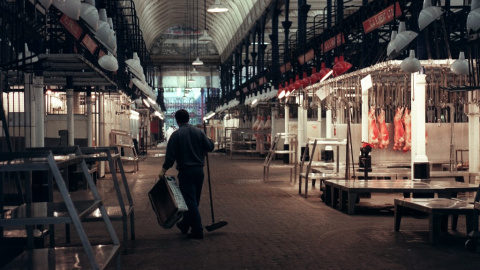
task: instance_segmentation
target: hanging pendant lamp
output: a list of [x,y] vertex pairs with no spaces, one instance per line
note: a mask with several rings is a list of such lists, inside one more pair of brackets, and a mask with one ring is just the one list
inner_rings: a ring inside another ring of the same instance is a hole
[[479,30],[480,28],[480,0],[472,0],[471,6],[471,10],[468,15],[467,18],[467,31],[469,34],[471,30],[475,32]]
[[224,5],[220,3],[220,0],[215,0],[215,3],[208,8],[207,11],[212,13],[216,13],[227,12],[228,10],[228,8]]
[[81,9],[82,5],[80,0],[53,0],[52,4],[59,10],[66,15],[71,18],[77,21],[80,17]]
[[400,22],[398,31],[397,35],[395,39],[395,51],[398,55],[399,54],[404,50],[408,47],[407,46],[419,35],[417,33],[412,31],[406,30],[406,26],[404,21]]
[[459,55],[459,59],[454,61],[451,66],[450,68],[452,72],[458,75],[465,75],[469,74],[469,66],[468,62],[465,58],[464,52],[462,50]]
[[421,65],[418,59],[416,58],[415,57],[415,52],[414,50],[410,50],[410,54],[409,57],[405,58],[402,62],[400,66],[400,67],[404,72],[411,73],[417,72],[421,70]]
[[97,9],[95,6],[95,0],[85,0],[87,1],[81,3],[81,10],[80,17],[93,32],[95,32],[98,30],[99,22],[99,14]]
[[418,23],[420,31],[421,31],[430,24],[441,16],[444,12],[444,10],[440,7],[431,5],[431,0],[424,0],[423,7],[423,8],[420,13],[418,19]]
[[395,53],[395,40],[397,35],[397,31],[393,30],[391,34],[391,38],[390,41],[387,46],[387,57],[391,57],[390,56]]
[[343,55],[335,58],[336,62],[333,67],[333,74],[335,77],[339,76],[343,74],[351,68],[352,66],[353,65],[348,62],[346,62],[344,61],[344,57]]

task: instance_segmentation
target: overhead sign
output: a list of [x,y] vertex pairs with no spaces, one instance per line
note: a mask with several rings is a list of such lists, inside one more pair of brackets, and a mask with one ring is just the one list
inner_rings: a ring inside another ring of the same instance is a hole
[[335,37],[331,38],[325,42],[323,44],[322,42],[321,49],[322,53],[328,52],[329,51],[335,48],[340,46],[345,43],[345,38],[343,33],[339,33],[341,34],[337,34]]
[[87,33],[82,40],[82,44],[89,50],[91,54],[94,54],[98,47],[98,45]]
[[395,19],[401,16],[402,16],[402,11],[400,7],[399,2],[395,2],[395,10],[393,3],[392,5],[373,16],[363,22],[364,33],[366,34],[392,21],[394,21],[393,20],[395,16]]
[[302,55],[297,58],[299,63],[302,65],[307,62],[311,61],[314,57],[314,50],[312,49],[310,50],[306,53]]
[[83,33],[83,31],[82,29],[75,20],[63,14],[60,19],[60,22],[71,35],[77,40],[79,40]]

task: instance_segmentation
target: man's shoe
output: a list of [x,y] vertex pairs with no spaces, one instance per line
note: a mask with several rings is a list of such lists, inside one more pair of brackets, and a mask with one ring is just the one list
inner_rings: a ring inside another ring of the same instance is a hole
[[203,239],[203,234],[199,234],[189,233],[188,235],[187,233],[187,238],[190,239]]
[[176,223],[177,228],[179,228],[182,234],[187,234],[189,230],[189,226],[184,225],[180,223]]

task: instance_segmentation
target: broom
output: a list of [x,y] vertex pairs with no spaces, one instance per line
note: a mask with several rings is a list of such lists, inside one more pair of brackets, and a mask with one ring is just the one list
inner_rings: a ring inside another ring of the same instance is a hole
[[[208,185],[209,189],[210,203],[211,212],[212,224],[205,226],[206,230],[210,232],[211,231],[218,229],[227,225],[229,223],[225,221],[223,221],[215,222],[214,213],[213,202],[211,185],[211,181],[209,163],[208,152],[205,154],[207,166]],[[207,134],[206,127],[206,123],[204,120],[204,130],[205,134]]]

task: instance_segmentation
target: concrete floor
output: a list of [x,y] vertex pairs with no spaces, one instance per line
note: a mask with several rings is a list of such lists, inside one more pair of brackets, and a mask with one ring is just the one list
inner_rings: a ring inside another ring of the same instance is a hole
[[[460,217],[457,232],[448,231],[441,244],[433,246],[428,242],[428,221],[424,215],[412,214],[403,218],[400,232],[394,232],[393,213],[393,197],[402,195],[374,195],[369,199],[362,198],[356,209],[356,214],[351,216],[325,205],[321,200],[318,188],[310,191],[308,200],[298,194],[298,186],[289,181],[288,170],[272,169],[269,183],[262,182],[263,158],[237,154],[233,160],[221,153],[210,154],[210,166],[216,221],[229,221],[227,226],[212,232],[205,232],[204,240],[189,240],[175,228],[167,230],[159,226],[147,196],[148,191],[154,184],[162,163],[164,149],[148,149],[148,154],[141,157],[140,171],[127,174],[135,205],[136,227],[136,240],[130,242],[128,255],[122,255],[122,269],[140,269],[144,270],[163,269],[480,269],[480,254],[467,251],[464,247],[466,237],[464,217]],[[85,227],[93,244],[105,243],[107,236],[104,226],[99,223],[86,223]],[[109,174],[98,180],[98,188],[107,205],[114,202],[113,190]],[[207,180],[205,183],[200,207],[204,225],[211,223]],[[57,243],[63,243],[62,226],[58,226]],[[114,225],[121,240],[121,223],[115,220]],[[74,198],[82,198],[84,191],[72,192]],[[166,173],[176,175],[176,171],[172,169]],[[125,164],[126,169],[131,169],[133,165]],[[72,242],[79,243],[74,235]]]

